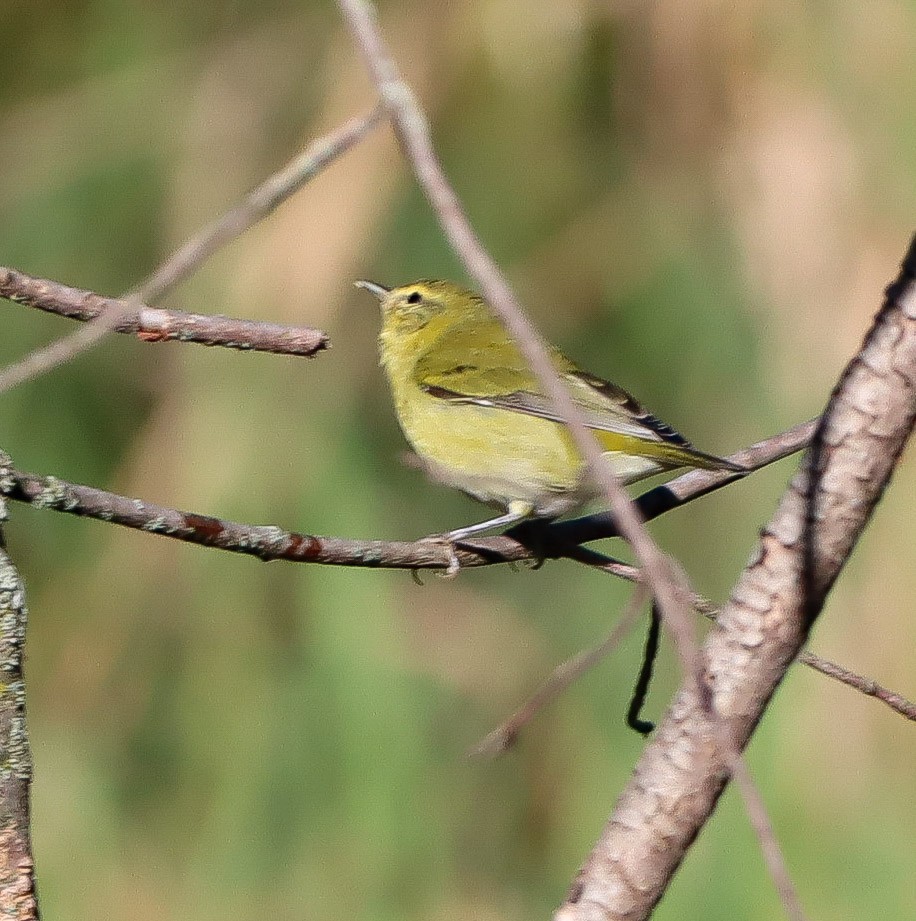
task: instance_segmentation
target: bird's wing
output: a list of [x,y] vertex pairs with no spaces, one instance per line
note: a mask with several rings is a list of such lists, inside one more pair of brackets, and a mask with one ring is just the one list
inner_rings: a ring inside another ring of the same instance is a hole
[[[454,327],[438,339],[430,352],[417,358],[414,368],[414,382],[428,394],[438,399],[500,409],[530,415],[562,424],[566,421],[557,412],[513,340],[509,337],[501,323],[492,318],[482,323],[479,316]],[[605,435],[599,439],[606,449],[651,458],[666,466],[687,466],[743,472],[746,468],[723,459],[697,450],[673,428],[648,412],[626,391],[613,383],[580,370],[558,350],[550,349],[550,356],[557,373],[565,384],[587,427]]]
[[[414,373],[417,384],[429,394],[440,399],[503,409],[563,423],[564,419],[558,414],[514,342],[495,319],[484,324],[477,322],[457,326],[437,341],[432,352],[417,359]],[[588,428],[652,442],[666,442],[679,447],[690,448],[689,442],[670,427],[644,410],[632,396],[617,385],[579,370],[559,351],[551,350],[552,362],[581,413]]]

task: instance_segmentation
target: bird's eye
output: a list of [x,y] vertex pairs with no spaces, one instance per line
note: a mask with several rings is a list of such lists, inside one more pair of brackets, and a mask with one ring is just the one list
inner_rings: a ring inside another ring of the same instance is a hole
[[413,291],[406,297],[406,302],[411,305],[416,305],[420,303],[422,299],[421,293],[417,291]]

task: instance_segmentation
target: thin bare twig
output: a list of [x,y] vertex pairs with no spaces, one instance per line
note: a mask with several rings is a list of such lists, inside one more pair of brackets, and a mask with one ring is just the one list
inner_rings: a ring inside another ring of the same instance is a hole
[[[703,666],[685,599],[693,593],[685,579],[651,539],[636,508],[604,459],[599,444],[558,377],[543,342],[527,318],[510,287],[473,230],[459,200],[447,180],[433,148],[427,119],[382,41],[373,6],[364,0],[337,0],[360,47],[377,90],[395,124],[401,146],[429,200],[450,243],[513,338],[559,414],[588,465],[591,476],[606,499],[623,537],[630,543],[641,564],[647,582],[670,631],[674,636],[685,674],[712,709],[711,697],[704,692]],[[761,839],[788,915],[799,920],[803,916],[782,859],[774,860],[774,849]],[[731,747],[725,729],[720,734],[720,744]]]
[[141,284],[110,305],[112,309],[101,312],[96,319],[74,333],[38,350],[0,371],[0,393],[55,368],[93,345],[145,304],[153,304],[178,283],[186,278],[219,248],[242,233],[270,212],[339,156],[362,139],[382,118],[383,110],[378,107],[365,116],[351,118],[336,130],[313,142],[304,152],[246,196],[239,204],[206,226],[171,255]]
[[[196,544],[257,557],[261,559],[373,568],[437,569],[448,567],[448,554],[430,542],[364,541],[287,532],[276,526],[255,526],[170,508],[49,477],[17,471],[7,457],[0,452],[0,495],[41,508],[92,518]],[[552,524],[544,536],[551,553],[599,569],[629,581],[640,581],[640,569],[579,545],[579,543],[617,535],[612,520],[606,513]],[[498,535],[456,548],[462,569],[531,560],[535,555],[527,546],[508,535]],[[661,487],[650,490],[635,500],[650,520],[707,493],[708,486],[689,472]],[[910,719],[915,706],[898,694],[812,653],[803,653],[798,660],[883,702]],[[753,456],[755,469],[782,458],[811,425],[807,422],[735,454],[736,461]],[[719,610],[707,600],[697,595],[692,600],[694,608],[714,620]],[[659,499],[659,491],[680,497],[674,504]]]
[[338,158],[357,144],[382,121],[385,112],[380,105],[364,115],[352,117],[333,131],[317,139],[287,165],[269,177],[233,208],[203,228],[180,247],[154,272],[129,293],[151,303],[156,302],[179,283],[186,279],[212,254],[265,217]]
[[617,624],[599,644],[581,652],[557,666],[537,690],[513,713],[483,738],[468,754],[472,757],[494,757],[505,752],[514,745],[521,730],[542,710],[558,698],[580,677],[607,657],[619,644],[635,623],[648,595],[646,585],[637,583]]
[[248,350],[310,357],[328,346],[328,336],[315,328],[290,326],[239,319],[218,315],[194,314],[178,310],[156,308],[102,296],[90,291],[75,288],[49,280],[39,278],[0,265],[0,297],[50,313],[81,321],[92,321],[106,313],[118,316],[117,322],[111,327],[115,332],[133,335],[146,342],[181,341],[241,350]]
[[815,670],[854,689],[867,696],[871,696],[884,703],[894,711],[912,721],[916,721],[916,703],[866,677],[858,674],[809,651],[804,651],[798,656],[798,661]]
[[[883,703],[896,713],[911,721],[916,721],[916,704],[898,693],[865,676],[859,674],[813,652],[806,650],[801,652],[797,658],[798,662],[859,692],[866,696],[872,697]],[[695,609],[709,619],[714,621],[718,619],[720,612],[718,608],[707,599],[697,596],[694,600]],[[621,573],[622,578],[628,578],[626,574]]]
[[101,315],[92,322],[81,327],[75,332],[33,351],[20,360],[0,369],[0,394],[49,371],[65,363],[97,343],[120,322],[128,314],[138,308],[140,302],[119,301],[123,305]]
[[[811,651],[803,650],[796,660],[809,668],[848,686],[852,689],[880,701],[900,716],[916,722],[916,704],[897,692],[892,690],[865,676],[861,675]],[[641,575],[638,567],[612,559],[585,547],[570,544],[564,555],[570,559],[612,574],[627,581],[640,582]],[[697,593],[692,600],[692,607],[709,620],[716,621],[720,613],[719,607]],[[651,493],[646,493],[639,501]]]
[[[547,706],[580,677],[596,666],[614,650],[619,640],[618,632],[629,628],[622,625],[629,619],[626,614],[604,641],[591,649],[582,652],[558,667],[541,688],[518,709],[489,733],[469,754],[489,757],[499,755],[513,746],[522,730]],[[883,702],[895,712],[910,720],[916,720],[916,705],[901,695],[871,680],[810,651],[803,651],[798,657],[797,661],[862,693]],[[638,567],[613,559],[586,547],[570,544],[564,552],[565,557],[632,582],[639,584],[641,576]],[[693,609],[715,622],[720,610],[708,599],[696,594],[692,601]],[[553,693],[546,694],[542,692],[550,689],[558,672],[563,678],[563,685]]]

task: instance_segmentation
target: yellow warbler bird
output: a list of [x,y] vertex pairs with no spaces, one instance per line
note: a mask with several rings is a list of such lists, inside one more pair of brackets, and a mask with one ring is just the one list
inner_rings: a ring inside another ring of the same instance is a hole
[[[436,280],[424,280],[390,289],[368,280],[355,283],[378,297],[383,318],[379,341],[381,363],[389,380],[398,420],[405,436],[434,477],[505,513],[498,517],[449,532],[445,539],[453,541],[530,518],[556,518],[598,497],[584,461],[569,432],[518,347],[481,297],[453,283]],[[745,468],[693,448],[683,436],[644,410],[625,389],[582,370],[558,350],[550,348],[551,361],[578,408],[587,427],[593,430],[611,468],[625,485],[679,466],[742,472]]]

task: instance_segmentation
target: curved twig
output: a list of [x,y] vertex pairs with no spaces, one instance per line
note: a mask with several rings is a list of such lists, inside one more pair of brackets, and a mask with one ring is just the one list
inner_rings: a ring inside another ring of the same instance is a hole
[[[367,64],[371,78],[394,123],[403,152],[409,160],[449,242],[508,331],[558,413],[568,427],[571,438],[587,464],[589,474],[614,515],[619,532],[632,546],[657,606],[675,640],[684,673],[696,687],[697,695],[709,702],[687,599],[693,594],[685,574],[655,545],[634,505],[604,458],[594,434],[587,429],[582,415],[558,377],[541,338],[526,317],[505,278],[476,235],[434,152],[427,119],[385,46],[372,5],[364,0],[338,0]],[[718,732],[720,745],[729,753],[744,797],[787,912],[798,921],[803,917],[785,866],[737,748],[724,729]]]
[[339,156],[358,142],[381,120],[383,109],[377,107],[365,116],[351,118],[337,129],[311,143],[305,151],[246,196],[241,202],[206,226],[166,259],[152,275],[122,298],[117,308],[100,313],[98,317],[74,333],[33,352],[24,358],[0,371],[0,393],[58,366],[95,344],[143,303],[152,304],[188,276],[219,248],[242,233],[275,208]]

